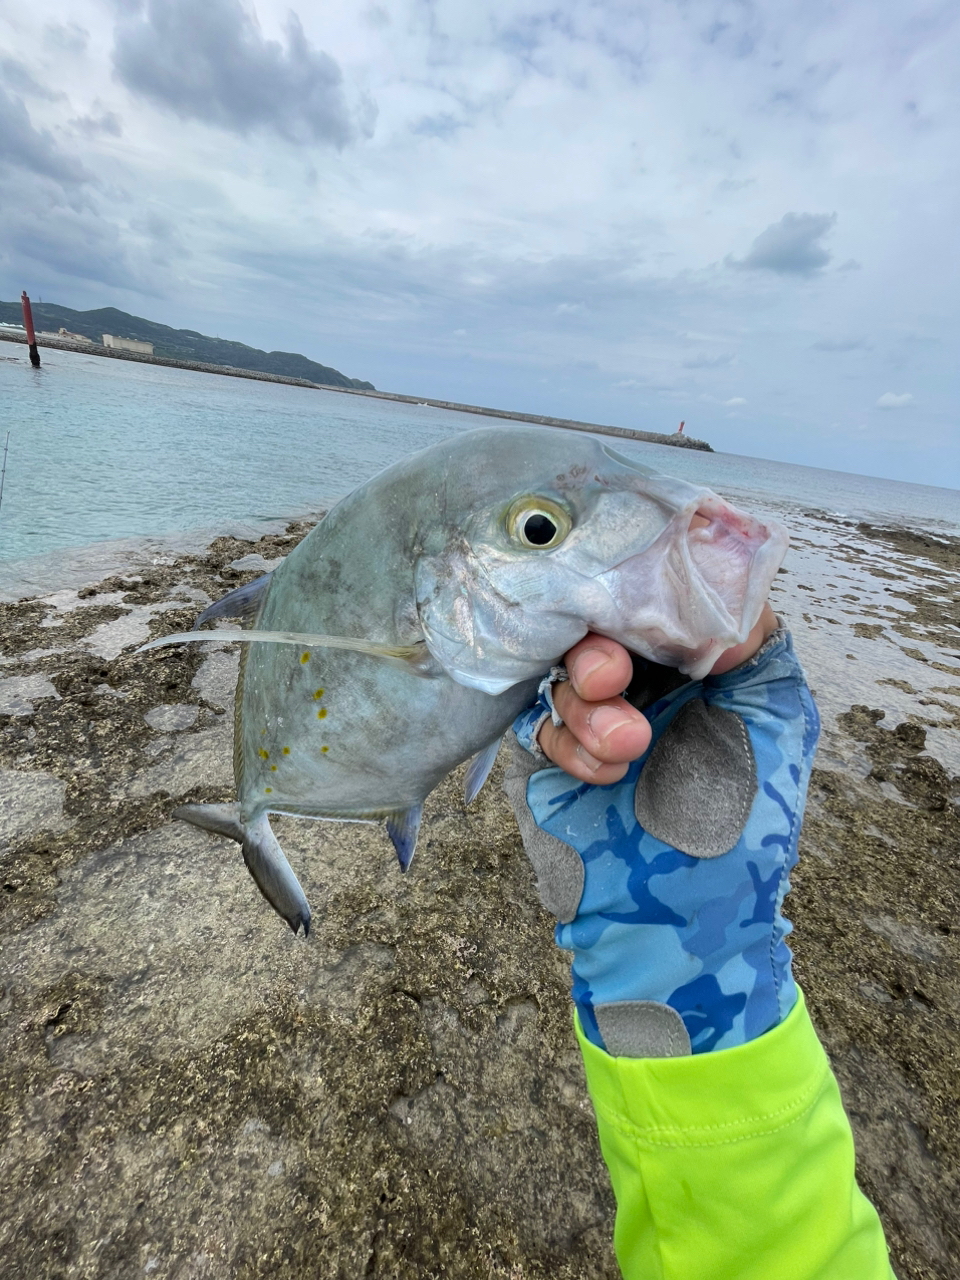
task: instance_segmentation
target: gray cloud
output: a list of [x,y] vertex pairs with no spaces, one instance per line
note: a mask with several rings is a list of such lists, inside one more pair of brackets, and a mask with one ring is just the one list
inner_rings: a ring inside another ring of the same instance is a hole
[[78,131],[88,137],[95,137],[103,134],[118,137],[123,134],[121,118],[114,112],[102,110],[99,115],[90,114],[82,117],[73,118],[70,123]]
[[118,21],[113,58],[115,73],[132,93],[147,97],[183,118],[192,118],[242,134],[259,128],[271,130],[293,142],[325,142],[340,148],[359,137],[372,135],[376,109],[368,99],[353,113],[345,97],[341,68],[331,56],[309,45],[297,14],[290,13],[286,30],[287,46],[265,39],[237,0],[146,0],[146,8]]
[[818,214],[789,212],[777,223],[772,224],[755,239],[750,250],[743,259],[726,258],[727,264],[738,269],[751,270],[769,270],[780,274],[811,275],[820,270],[830,261],[831,255],[820,242],[836,223],[836,214]]
[[23,102],[9,95],[0,86],[0,163],[27,170],[44,177],[51,178],[62,186],[75,186],[91,178],[82,165],[60,151],[49,132],[35,130]]
[[836,353],[845,353],[850,351],[867,349],[867,343],[861,338],[849,338],[847,339],[823,339],[813,343],[811,349],[823,352]]
[[705,354],[697,355],[683,361],[683,367],[689,369],[704,369],[719,368],[730,364],[734,358],[732,353],[723,353],[711,356]]
[[68,303],[77,281],[90,281],[98,292],[105,287],[120,288],[147,295],[157,293],[156,280],[165,278],[145,259],[144,248],[150,246],[147,234],[131,235],[126,226],[115,221],[115,210],[110,201],[99,202],[98,193],[87,186],[63,190],[25,167],[10,168],[3,175],[3,232],[0,269],[15,287],[14,297],[25,281],[44,297]]
[[0,61],[0,75],[7,86],[18,93],[50,101],[59,101],[67,96],[63,93],[50,90],[40,84],[24,64],[14,58],[2,57]]
[[85,51],[89,42],[89,32],[76,23],[50,24],[44,30],[43,38],[45,45],[53,50],[73,54],[79,54]]

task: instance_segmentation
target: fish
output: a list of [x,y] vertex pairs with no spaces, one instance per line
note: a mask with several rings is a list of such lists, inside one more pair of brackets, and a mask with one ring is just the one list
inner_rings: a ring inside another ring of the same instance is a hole
[[[777,522],[746,515],[703,486],[660,474],[590,435],[533,426],[464,432],[398,461],[338,502],[276,569],[203,610],[191,632],[162,637],[143,648],[236,636],[242,643],[234,726],[235,805],[183,805],[172,816],[234,840],[261,894],[294,931],[309,934],[312,916],[306,896],[270,826],[270,814],[343,821],[383,821],[404,872],[413,859],[425,799],[450,772],[466,760],[466,803],[484,786],[506,729],[535,700],[541,679],[588,630],[614,639],[634,653],[700,679],[724,650],[745,640],[759,616],[787,546],[787,533]],[[240,618],[243,631],[201,630],[209,621]]]

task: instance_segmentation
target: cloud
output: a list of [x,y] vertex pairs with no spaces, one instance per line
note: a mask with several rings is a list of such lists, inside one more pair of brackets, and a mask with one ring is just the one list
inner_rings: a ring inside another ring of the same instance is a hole
[[819,242],[832,228],[836,221],[836,214],[818,214],[789,212],[777,223],[772,224],[755,239],[750,250],[743,259],[726,258],[727,265],[744,270],[769,270],[780,274],[811,275],[822,269],[830,261],[831,255]]
[[743,405],[747,403],[746,399],[742,397],[734,397],[725,401],[724,404],[729,407],[735,407]]
[[813,343],[811,349],[824,352],[835,353],[843,353],[856,350],[862,350],[867,348],[866,342],[861,338],[850,338],[846,339],[823,339]]
[[913,401],[913,395],[910,393],[899,394],[889,391],[880,396],[876,402],[876,407],[883,409],[896,409],[905,407]]
[[9,95],[0,86],[0,163],[27,170],[44,177],[51,178],[62,186],[75,186],[86,181],[91,177],[81,165],[59,150],[53,138],[48,132],[35,130],[23,102]]
[[116,137],[122,136],[122,123],[119,116],[114,112],[103,110],[96,116],[92,114],[81,117],[74,118],[70,123],[76,130],[88,137],[96,137],[104,134]]
[[702,369],[719,368],[729,364],[733,361],[734,357],[732,353],[722,353],[712,356],[704,354],[694,356],[689,359],[683,361],[683,367],[689,369]]
[[79,54],[85,51],[89,42],[89,32],[78,24],[73,22],[66,24],[50,24],[44,30],[43,37],[45,45],[55,51],[71,54]]
[[117,76],[133,94],[148,98],[185,119],[193,118],[244,135],[256,129],[268,129],[293,142],[328,143],[340,148],[362,136],[371,136],[377,108],[367,98],[352,112],[344,93],[342,72],[334,58],[308,44],[298,16],[291,12],[286,27],[287,45],[264,39],[257,26],[236,0],[146,0],[146,11],[119,19],[112,60]]
[[64,99],[66,95],[62,92],[52,91],[40,84],[24,64],[14,58],[4,57],[0,59],[0,74],[8,87],[18,93],[52,102]]

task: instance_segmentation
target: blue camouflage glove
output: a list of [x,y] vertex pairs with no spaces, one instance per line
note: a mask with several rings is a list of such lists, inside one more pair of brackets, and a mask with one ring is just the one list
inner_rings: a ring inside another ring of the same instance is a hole
[[786,937],[792,927],[780,914],[795,859],[805,797],[819,730],[819,718],[787,632],[780,626],[752,658],[725,674],[685,682],[642,708],[652,727],[651,746],[619,782],[604,787],[578,782],[559,768],[546,766],[534,738],[552,707],[547,687],[536,705],[518,719],[513,728],[524,751],[516,749],[506,783],[544,905],[558,917],[557,943],[573,952],[573,995],[582,1031],[591,1042],[615,1056],[655,1057],[707,1052],[751,1041],[784,1020],[797,998]]

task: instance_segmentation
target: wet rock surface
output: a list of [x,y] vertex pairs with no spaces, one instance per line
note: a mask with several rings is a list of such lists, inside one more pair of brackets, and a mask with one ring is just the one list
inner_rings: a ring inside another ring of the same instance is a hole
[[[203,605],[262,573],[306,532],[302,523],[257,541],[221,537],[202,552],[0,609],[0,1256],[11,1276],[64,1280],[143,1276],[174,1280],[238,1277],[614,1277],[613,1205],[570,1021],[567,975],[496,775],[467,812],[454,776],[430,798],[412,872],[402,878],[380,827],[276,820],[277,831],[317,914],[309,943],[293,936],[259,897],[234,844],[169,819],[177,803],[231,799],[231,707],[238,655],[231,642],[131,654],[147,637],[188,628]],[[879,545],[887,558],[869,565],[897,597],[895,614],[854,605],[867,633],[830,622],[838,657],[817,679],[842,670],[844,646],[919,647],[911,669],[876,667],[871,705],[853,696],[827,727],[789,906],[799,978],[840,1080],[857,1135],[860,1179],[884,1218],[899,1280],[950,1280],[960,1251],[958,1106],[960,1003],[958,778],[940,748],[957,729],[957,636],[950,631],[958,577],[958,544],[939,538],[925,570],[942,591],[939,609],[915,585],[917,546],[871,526],[847,557],[863,571],[862,546]],[[785,576],[777,608],[806,608],[815,626],[839,610]]]
[[316,910],[312,939],[295,938],[259,897],[234,844],[169,819],[176,803],[231,799],[232,701],[239,653],[229,642],[131,656],[130,644],[190,625],[202,605],[257,575],[296,544],[305,525],[257,544],[222,538],[203,556],[4,608],[0,647],[11,706],[0,720],[0,1244],[10,1275],[38,1277],[484,1276],[613,1277],[612,1202],[570,1023],[566,965],[557,952],[496,778],[468,814],[455,777],[428,802],[417,861],[404,878],[381,827],[277,820],[276,828]]

